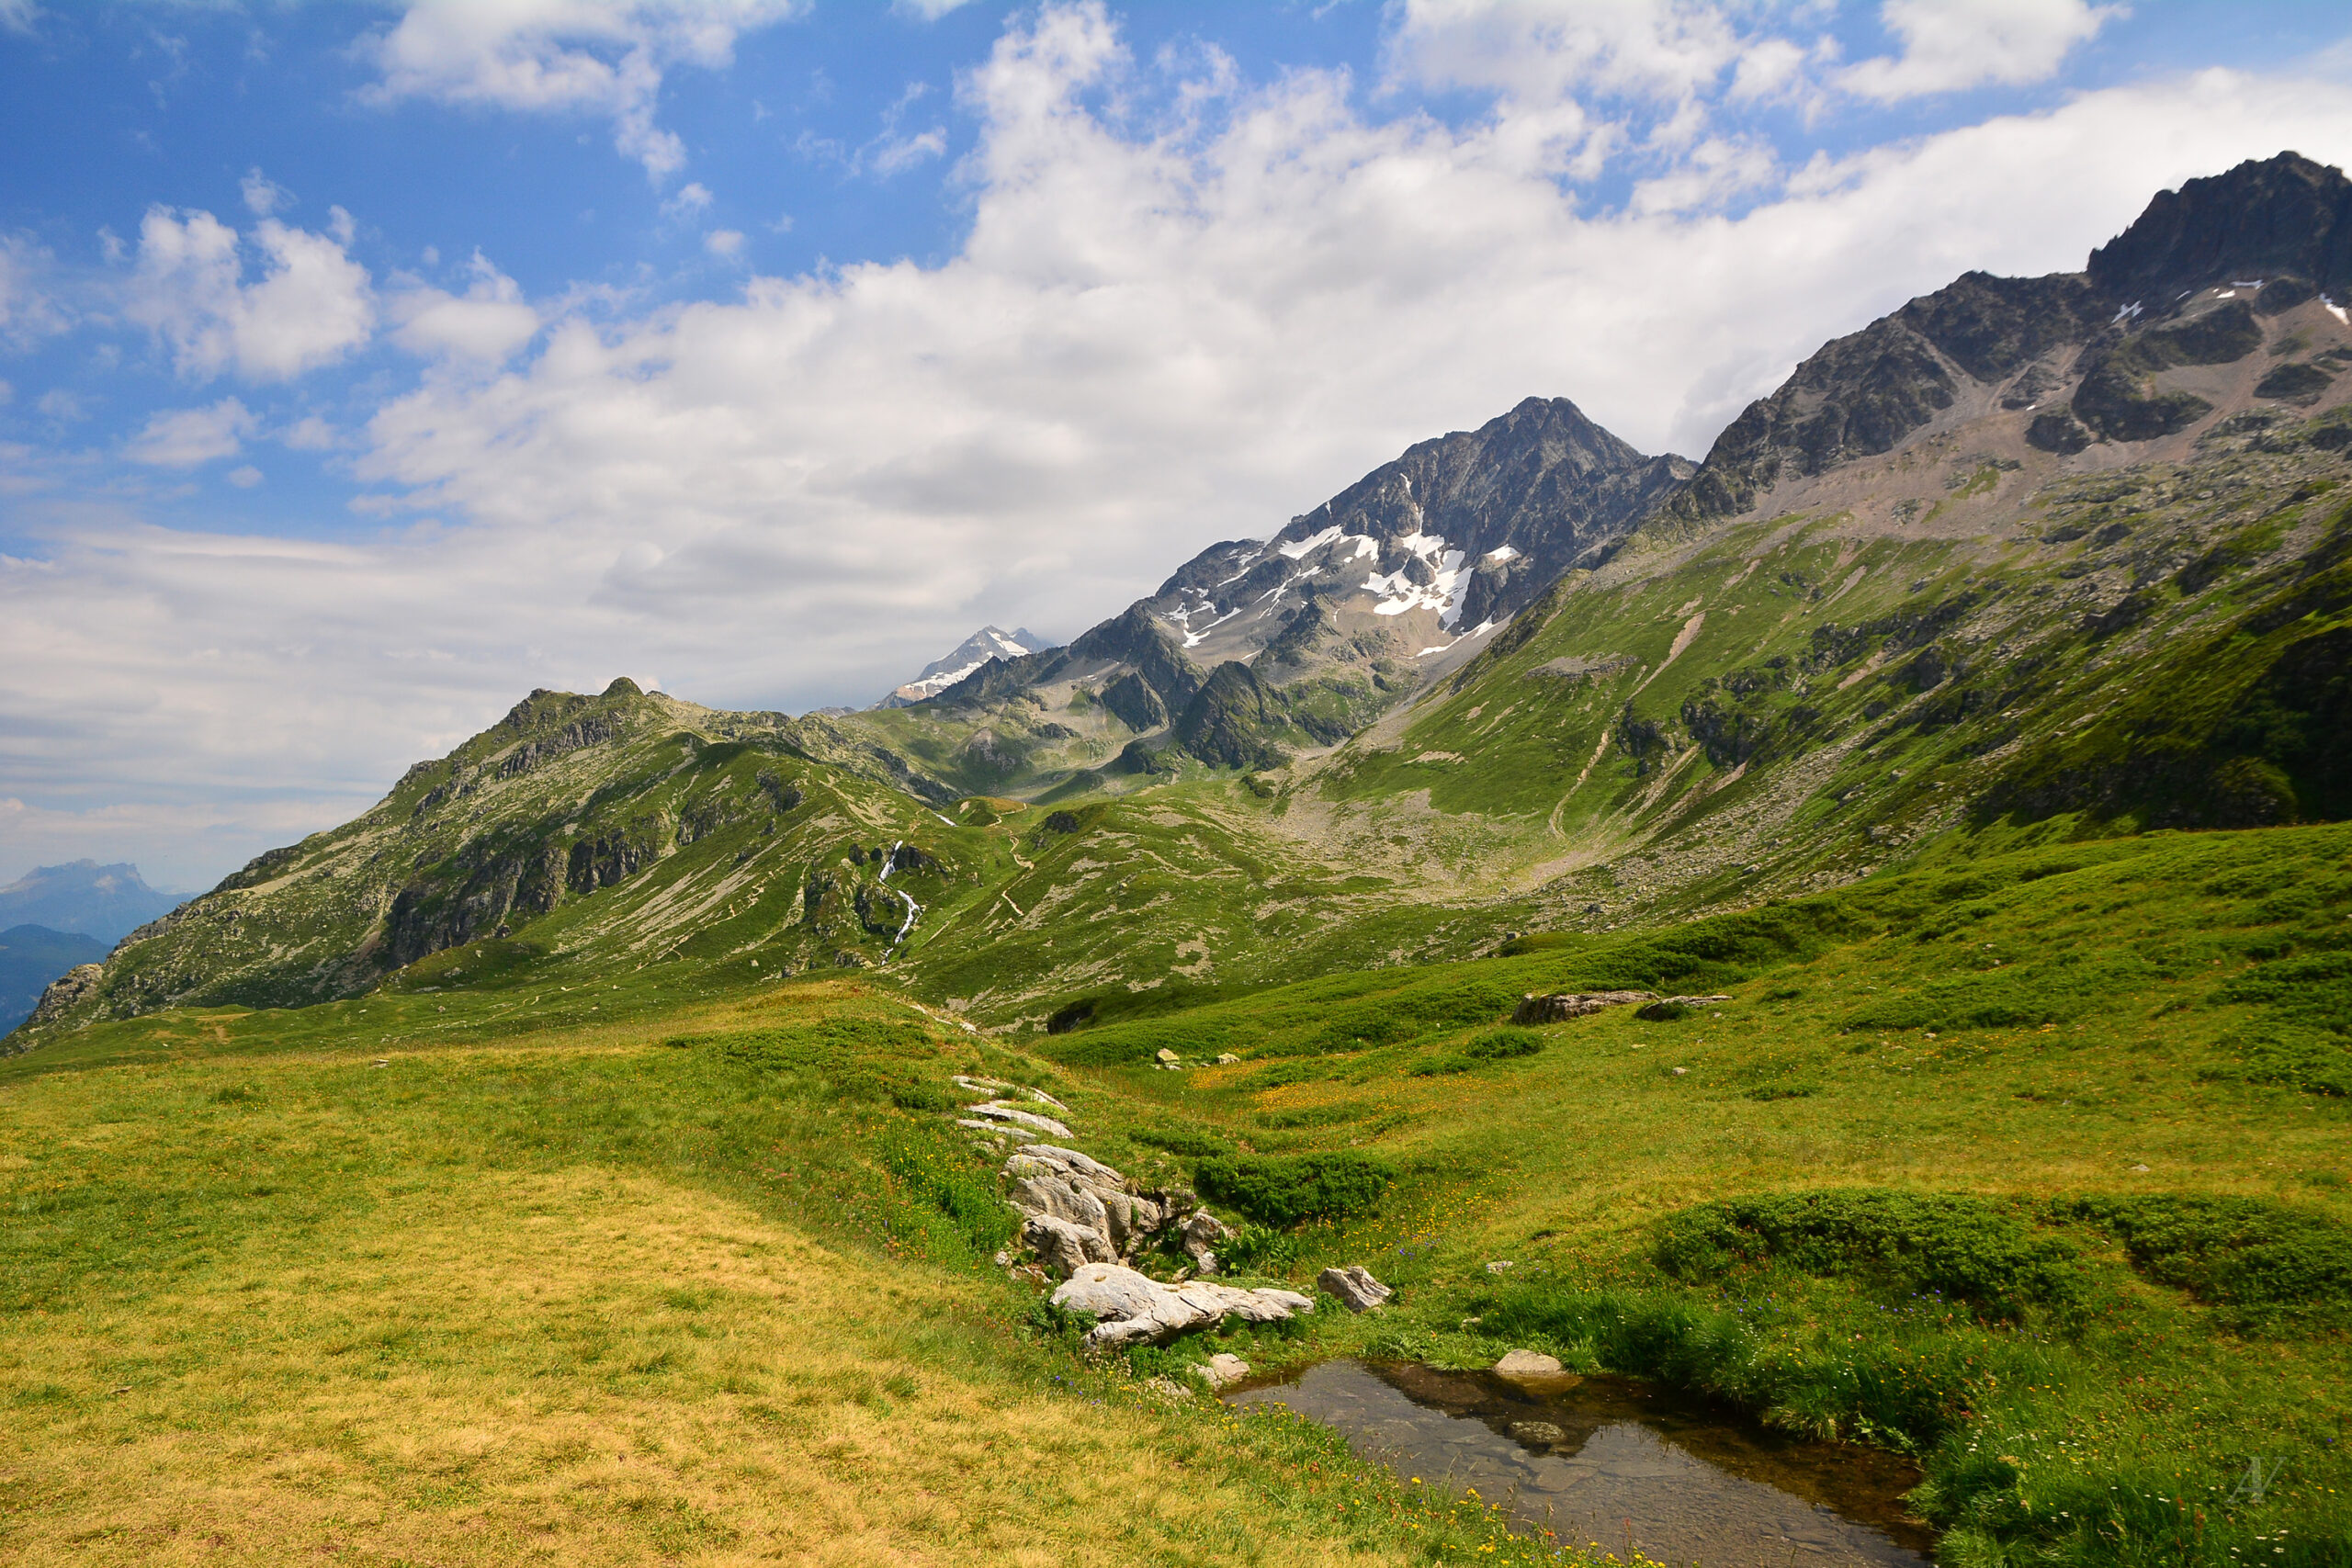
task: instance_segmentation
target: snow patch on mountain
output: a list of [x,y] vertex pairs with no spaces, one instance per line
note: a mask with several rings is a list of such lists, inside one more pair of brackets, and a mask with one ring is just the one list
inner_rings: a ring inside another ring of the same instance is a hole
[[877,707],[907,706],[940,694],[980,669],[991,659],[1014,659],[1056,646],[1024,628],[1009,633],[992,625],[980,628],[950,653],[924,667],[915,679],[899,686],[877,704]]

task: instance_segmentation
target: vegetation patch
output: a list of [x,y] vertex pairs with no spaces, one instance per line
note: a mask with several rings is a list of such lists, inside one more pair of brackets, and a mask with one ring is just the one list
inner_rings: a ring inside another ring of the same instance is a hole
[[1196,1166],[1195,1178],[1202,1193],[1263,1225],[1288,1227],[1308,1221],[1341,1221],[1374,1211],[1394,1180],[1394,1170],[1384,1161],[1356,1152],[1337,1152],[1281,1156],[1211,1157]]
[[2079,1309],[2086,1296],[2086,1277],[2081,1256],[2060,1236],[2037,1229],[2023,1213],[1980,1198],[1877,1189],[1849,1189],[1752,1196],[1700,1205],[1673,1215],[1661,1225],[1654,1258],[1672,1276],[1690,1281],[1719,1281],[1741,1270],[1779,1267],[1818,1277],[1857,1277],[1886,1291],[1965,1302],[1994,1319],[2016,1320],[2036,1307],[2065,1314]]
[[2087,1222],[2119,1237],[2133,1267],[2147,1277],[2227,1309],[2227,1317],[2241,1327],[2260,1328],[2344,1324],[2352,1303],[2352,1228],[2331,1217],[2265,1199],[2193,1195],[2153,1195],[2125,1198],[2085,1198],[2057,1206],[2060,1214]]

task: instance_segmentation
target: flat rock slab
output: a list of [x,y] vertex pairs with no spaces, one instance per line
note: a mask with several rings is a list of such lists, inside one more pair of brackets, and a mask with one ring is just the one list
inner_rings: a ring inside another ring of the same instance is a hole
[[1565,1369],[1559,1360],[1551,1356],[1521,1349],[1512,1349],[1505,1354],[1493,1367],[1495,1371],[1507,1378],[1555,1378],[1565,1375]]
[[967,1116],[1002,1122],[1062,1137],[1072,1136],[1071,1129],[1053,1118],[997,1101],[967,1107]]
[[1083,1337],[1088,1348],[1112,1348],[1142,1342],[1163,1343],[1194,1328],[1220,1324],[1228,1316],[1253,1323],[1277,1322],[1314,1311],[1311,1297],[1280,1289],[1245,1290],[1198,1280],[1172,1286],[1157,1281],[1136,1270],[1112,1263],[1090,1262],[1079,1268],[1052,1293],[1053,1303],[1069,1311],[1088,1313],[1099,1321]]

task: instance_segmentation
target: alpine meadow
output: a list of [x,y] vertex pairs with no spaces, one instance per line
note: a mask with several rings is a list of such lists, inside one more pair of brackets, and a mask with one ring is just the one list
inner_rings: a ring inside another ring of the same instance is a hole
[[[0,1050],[0,1553],[21,1563],[1651,1563],[1928,1562],[1956,1568],[2352,1568],[2352,180],[2286,150],[2165,188],[2073,271],[1962,276],[1815,350],[1691,459],[1638,449],[1557,395],[1414,444],[1308,512],[1163,563],[1161,586],[1059,643],[1004,615],[867,707],[703,707],[638,676],[528,695],[340,825],[284,843],[51,980]],[[1647,1404],[1645,1471],[1583,1434],[1572,1413],[1602,1397]],[[1317,1414],[1314,1375],[1343,1363],[1385,1378],[1396,1416]],[[614,144],[664,186],[658,130],[636,130],[616,74]],[[1828,1535],[1757,1523],[1766,1478]],[[1611,1501],[1671,1471],[1681,1513]]]

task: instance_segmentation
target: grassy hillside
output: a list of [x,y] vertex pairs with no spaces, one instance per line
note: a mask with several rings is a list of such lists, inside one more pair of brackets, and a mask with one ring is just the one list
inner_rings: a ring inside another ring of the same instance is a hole
[[[985,1260],[1011,1233],[987,1156],[953,1133],[949,1074],[977,1070],[1049,1086],[1089,1151],[1147,1180],[1196,1181],[1244,1230],[1235,1267],[1303,1283],[1326,1261],[1363,1262],[1402,1292],[1389,1311],[1238,1341],[1261,1368],[1353,1349],[1473,1366],[1515,1345],[1715,1391],[1777,1422],[1914,1453],[1951,1562],[2344,1562],[2352,1541],[2339,1424],[2352,1315],[2352,1201],[2344,1168],[2352,827],[2071,840],[2053,820],[2036,845],[1680,926],[1525,937],[1494,958],[1358,972],[1050,1033],[978,1034],[890,995],[888,976],[774,982],[658,965],[563,994],[423,987],[298,1010],[178,1010],[97,1025],[0,1066],[6,1143],[6,1542],[25,1560],[172,1561],[220,1540],[264,1561],[339,1543],[369,1560],[727,1561],[905,1555],[1119,1562],[1162,1551],[1232,1562],[1405,1561],[1439,1538],[1473,1551],[1493,1521],[1349,1466],[1329,1442],[1291,1424],[1226,1421],[1148,1387],[1224,1344],[1204,1336],[1088,1370],[1059,1325]],[[1731,998],[1661,1021],[1623,1009],[1534,1031],[1504,1022],[1524,990],[1626,986]]]
[[[1571,574],[1436,697],[1300,771],[1284,815],[1342,854],[1444,819],[1497,887],[1542,893],[1541,924],[1583,930],[1831,886],[1985,832],[2080,813],[2104,831],[2333,819],[2345,812],[2344,564],[2352,518],[2344,502],[2343,417],[2253,412],[2216,426],[2184,460],[2066,475],[2043,454],[2020,464],[1936,437],[1887,460],[1888,473],[1841,479],[1857,502],[1730,523],[1695,536],[1663,524],[1599,572]],[[1883,492],[1905,487],[1937,498],[1894,502]]]
[[[1345,1344],[1470,1365],[1530,1342],[1577,1365],[1645,1372],[1729,1395],[1777,1421],[1914,1451],[1928,1477],[1917,1506],[1944,1529],[1950,1562],[2328,1562],[2352,1554],[2340,1426],[2352,1314],[2352,1203],[2345,1162],[2352,829],[2322,828],[2061,843],[1658,931],[1535,939],[1497,960],[1337,978],[1067,1036],[1046,1049],[1136,1107],[1109,1154],[1136,1164],[1373,1159],[1394,1181],[1374,1209],[1328,1215],[1265,1246],[1302,1279],[1325,1261],[1363,1261],[1406,1292],[1385,1319],[1319,1324],[1314,1354]],[[1731,996],[1675,1021],[1647,1021],[1628,1007],[1537,1031],[1497,1027],[1521,991],[1628,987]],[[1193,1064],[1175,1074],[1148,1065],[1165,1047]]]
[[[18,1059],[0,1094],[0,1556],[23,1563],[344,1561],[388,1563],[854,1562],[1328,1563],[1395,1561],[1426,1541],[1467,1556],[1500,1536],[1483,1510],[1419,1494],[1351,1461],[1334,1439],[1280,1418],[1235,1419],[1144,1384],[1127,1368],[1087,1369],[1030,1322],[1032,1300],[981,1260],[1007,1231],[989,1198],[950,1214],[956,1192],[986,1190],[987,1168],[941,1125],[945,1075],[1010,1060],[855,985],[830,983],[621,1024],[496,1023],[476,997],[472,1026],[504,1042],[387,1051],[307,1011],[177,1013],[102,1027],[115,1048]],[[759,1049],[675,1044],[671,1029]]]

